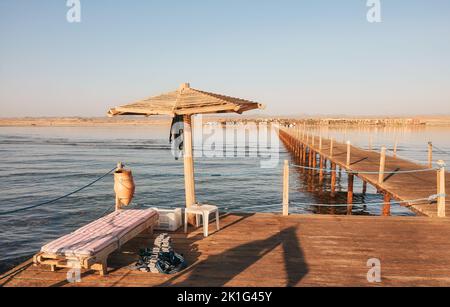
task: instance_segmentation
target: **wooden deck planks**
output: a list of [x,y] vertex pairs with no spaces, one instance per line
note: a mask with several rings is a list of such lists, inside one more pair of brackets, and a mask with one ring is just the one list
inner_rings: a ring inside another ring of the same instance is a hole
[[[437,174],[435,170],[425,172],[409,173],[387,174],[389,172],[413,170],[425,170],[429,167],[406,160],[387,155],[384,182],[380,184],[378,182],[378,176],[380,161],[380,153],[375,151],[364,150],[351,145],[350,167],[346,166],[347,154],[347,144],[340,143],[335,141],[333,143],[333,154],[330,158],[330,140],[322,139],[322,150],[319,151],[318,145],[314,146],[301,140],[297,140],[320,154],[327,159],[335,163],[344,170],[353,172],[361,179],[369,183],[381,191],[385,191],[392,195],[396,200],[402,201],[406,201],[427,198],[433,195],[437,194]],[[415,204],[404,204],[417,213],[431,217],[437,217],[437,206],[436,202],[430,204],[426,201]],[[446,171],[446,191],[450,191],[450,173]],[[450,197],[446,197],[446,215],[450,217]],[[374,172],[374,174],[365,174],[362,172]],[[282,141],[287,141],[283,137]]]
[[193,231],[187,236],[180,232],[172,234],[175,249],[185,255],[190,265],[184,272],[170,276],[132,271],[127,268],[136,258],[137,249],[150,246],[152,239],[144,236],[137,237],[111,256],[109,263],[109,276],[102,277],[92,272],[83,272],[81,283],[71,284],[66,281],[66,269],[51,273],[47,267],[29,267],[24,271],[0,282],[4,286],[170,286],[373,286],[365,280],[368,269],[365,264],[369,258],[380,258],[382,267],[382,283],[374,286],[450,286],[450,243],[447,238],[450,233],[449,219],[431,219],[424,217],[388,217],[293,215],[286,217],[273,214],[227,214],[221,218],[222,230],[211,234],[207,239],[202,237],[201,229]]

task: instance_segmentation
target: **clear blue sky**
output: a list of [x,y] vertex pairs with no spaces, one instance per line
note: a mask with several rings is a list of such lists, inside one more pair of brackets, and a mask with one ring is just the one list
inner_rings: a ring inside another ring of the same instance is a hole
[[174,89],[182,82],[189,82],[196,88],[255,100],[267,104],[266,114],[388,114],[450,114],[450,0],[381,0],[383,23],[371,24],[366,21],[366,0],[308,0],[276,1],[254,0],[193,0],[189,1],[159,0],[82,0],[82,23],[72,25],[66,21],[66,0],[0,0],[0,116],[103,116],[110,107]]

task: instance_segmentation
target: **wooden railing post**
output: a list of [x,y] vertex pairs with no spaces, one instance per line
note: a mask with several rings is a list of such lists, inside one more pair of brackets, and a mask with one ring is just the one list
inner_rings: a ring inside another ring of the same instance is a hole
[[323,144],[322,140],[322,136],[320,134],[319,139],[319,152],[321,155],[322,151],[322,144],[323,146],[322,142]]
[[307,164],[306,163],[307,153],[307,146],[305,143],[303,146],[302,161],[303,165]]
[[380,158],[379,175],[378,183],[380,184],[384,182],[385,161],[386,157],[386,148],[384,145],[381,149]]
[[332,160],[331,163],[331,196],[333,197],[335,196],[336,188],[336,179],[337,175],[336,172],[337,170],[336,165]]
[[323,182],[324,174],[324,160],[323,156],[319,153],[319,160],[320,158],[319,167],[319,182],[321,183]]
[[437,192],[438,196],[437,205],[437,213],[438,217],[446,217],[446,190],[445,183],[446,185],[445,178],[445,163],[442,159],[437,162],[439,168],[437,172]]
[[289,214],[289,164],[288,160],[285,160],[284,163],[283,182],[283,216],[288,216]]
[[347,153],[346,166],[348,167],[350,166],[351,152],[351,142],[349,141],[347,141]]
[[430,168],[432,168],[433,160],[432,162],[433,156],[433,146],[432,142],[428,142],[428,164]]
[[312,162],[313,164],[312,160],[313,156],[313,152],[311,147],[309,147],[308,152],[308,166],[311,167],[312,167]]
[[313,151],[313,155],[312,166],[314,168],[316,168],[317,164],[317,152],[315,151]]

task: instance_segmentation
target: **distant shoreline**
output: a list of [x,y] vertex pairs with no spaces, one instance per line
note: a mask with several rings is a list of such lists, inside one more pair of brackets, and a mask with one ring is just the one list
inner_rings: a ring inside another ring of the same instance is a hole
[[144,126],[165,125],[169,125],[172,120],[169,118],[147,118],[143,117],[127,118],[93,118],[71,117],[57,117],[47,118],[41,117],[39,118],[0,118],[0,127],[97,127],[120,126]]
[[[260,117],[254,116],[204,116],[204,122],[223,122],[271,122],[275,121],[283,123],[305,122],[312,125],[365,125],[384,126],[388,125],[443,126],[450,126],[450,116],[436,117],[429,116],[405,117],[341,117],[314,116],[308,117],[278,117],[264,116]],[[0,118],[0,127],[98,127],[121,126],[141,126],[170,125],[171,121],[170,117],[115,117],[111,118],[107,117],[35,117],[13,118]]]

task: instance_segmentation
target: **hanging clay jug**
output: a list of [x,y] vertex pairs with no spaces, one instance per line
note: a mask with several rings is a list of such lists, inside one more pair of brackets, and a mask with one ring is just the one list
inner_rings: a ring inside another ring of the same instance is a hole
[[115,205],[119,208],[122,206],[128,206],[131,202],[133,198],[135,190],[135,186],[133,178],[131,171],[122,168],[118,168],[114,173],[114,190],[116,194],[116,201],[119,202]]

